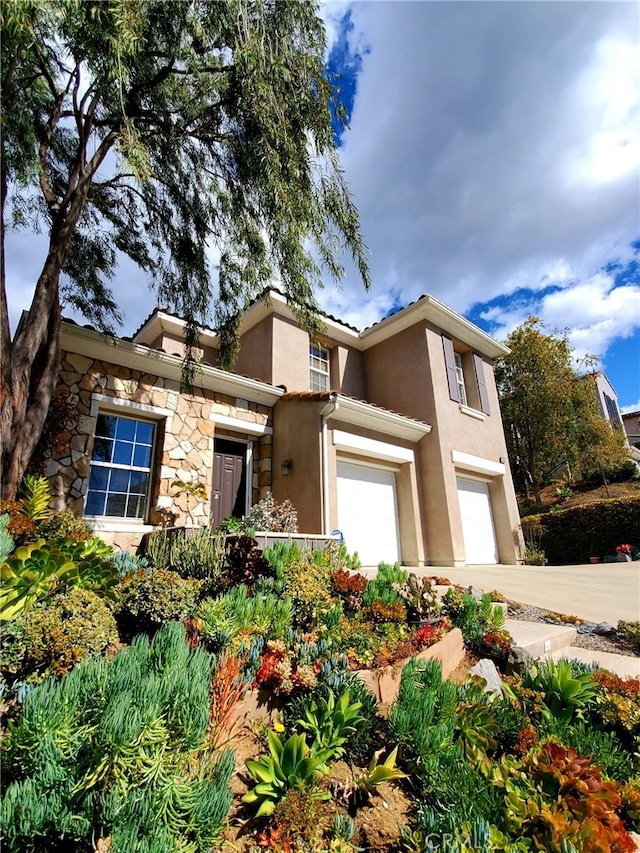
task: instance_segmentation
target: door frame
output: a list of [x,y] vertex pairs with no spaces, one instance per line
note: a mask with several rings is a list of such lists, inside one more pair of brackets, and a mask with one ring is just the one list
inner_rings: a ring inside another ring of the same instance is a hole
[[[250,439],[236,438],[235,436],[223,435],[214,436],[213,451],[213,458],[215,461],[216,447],[216,441],[224,441],[239,445],[241,445],[244,449],[243,455],[244,459],[245,488],[243,516],[247,515],[251,507],[253,468],[253,443]],[[212,484],[211,503],[213,502],[213,482]],[[211,509],[211,518],[213,518],[213,512]]]
[[[493,504],[491,493],[491,480],[481,476],[467,473],[456,469],[456,497],[460,513],[461,529],[465,551],[465,565],[500,565],[500,559]],[[486,491],[494,545],[495,562],[487,563],[469,563],[464,534],[464,523],[462,517],[462,511],[460,503],[459,488],[458,482],[460,479],[475,482],[481,484],[486,487]]]

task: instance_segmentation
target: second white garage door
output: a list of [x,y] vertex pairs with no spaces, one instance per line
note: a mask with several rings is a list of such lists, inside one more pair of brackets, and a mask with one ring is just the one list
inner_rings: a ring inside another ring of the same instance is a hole
[[457,488],[461,515],[466,558],[466,563],[473,565],[494,564],[498,563],[498,556],[489,493],[488,484],[480,481],[457,477]]
[[338,525],[344,537],[346,546],[350,554],[357,550],[362,566],[377,566],[378,562],[394,563],[401,560],[400,554],[395,475],[392,471],[338,461],[337,466],[337,497]]

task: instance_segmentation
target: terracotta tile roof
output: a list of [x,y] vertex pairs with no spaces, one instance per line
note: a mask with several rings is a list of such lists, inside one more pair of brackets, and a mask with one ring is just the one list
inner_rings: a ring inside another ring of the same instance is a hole
[[[110,337],[130,343],[139,348],[147,349],[151,352],[158,352],[181,359],[184,357],[179,353],[168,353],[164,348],[154,347],[142,342],[134,342],[132,337],[117,336],[111,333],[107,333]],[[214,368],[236,377],[250,380],[274,387],[281,388],[285,386],[275,386],[271,383],[255,377],[251,377],[246,374],[240,374],[235,371],[229,370],[225,370],[219,366]],[[93,331],[99,334],[103,334],[100,330],[89,324],[81,325],[71,318],[62,317],[62,322],[66,324],[75,326]],[[215,367],[210,362],[202,361],[201,365],[207,367]],[[149,317],[153,316],[154,311]],[[171,315],[176,317],[179,315]]]
[[341,394],[338,391],[309,391],[303,392],[299,391],[291,392],[286,392],[280,399],[285,400],[328,401],[330,397],[334,394],[340,398],[363,404],[374,410],[387,414],[396,415],[421,426],[427,426],[425,422],[402,413],[379,406],[367,401],[353,396]]
[[325,401],[329,399],[332,393],[336,393],[338,392],[326,391],[308,391],[304,392],[300,391],[294,392],[285,392],[281,399],[286,400],[308,400]]
[[[161,312],[162,313],[182,321],[185,319],[177,313],[171,311],[164,306],[156,306],[151,313],[147,316],[133,333],[131,337],[125,339],[134,339],[155,315]],[[218,330],[210,326],[204,324],[199,327],[206,331],[212,332],[213,334],[217,334]]]
[[395,310],[391,312],[384,317],[362,330],[363,332],[375,327],[385,320],[396,315],[397,314],[407,309],[413,305],[429,297],[429,294],[422,294],[415,300],[402,307]]

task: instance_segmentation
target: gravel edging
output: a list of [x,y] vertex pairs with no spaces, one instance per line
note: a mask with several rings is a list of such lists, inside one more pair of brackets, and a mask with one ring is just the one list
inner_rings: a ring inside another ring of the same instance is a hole
[[[633,657],[638,657],[637,648],[612,627],[612,633],[604,634],[593,633],[598,623],[583,621],[584,632],[578,631],[576,638],[572,645],[581,648]],[[512,606],[515,602],[509,600],[507,618],[520,621],[543,623],[558,625],[566,625],[570,627],[579,627],[569,623],[548,619],[549,610],[526,604],[516,608]]]

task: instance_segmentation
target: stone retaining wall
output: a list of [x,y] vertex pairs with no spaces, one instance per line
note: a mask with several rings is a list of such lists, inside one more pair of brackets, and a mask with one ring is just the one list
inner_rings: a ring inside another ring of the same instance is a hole
[[[151,420],[157,424],[156,447],[148,523],[153,525],[168,524],[183,525],[188,522],[187,508],[197,526],[209,520],[212,480],[214,435],[248,439],[248,435],[217,428],[210,415],[217,414],[254,424],[270,426],[272,422],[272,408],[205,389],[195,388],[192,394],[181,393],[177,381],[95,360],[72,352],[62,352],[60,373],[56,392],[75,404],[78,415],[77,424],[61,435],[59,448],[48,462],[46,473],[51,486],[54,510],[69,509],[80,517],[83,513],[98,411],[109,411],[110,397],[114,402],[111,411],[121,415]],[[260,500],[271,488],[272,435],[251,436],[253,450],[252,503]],[[206,485],[209,500],[196,504],[185,495],[177,497],[171,483],[176,479],[197,479]],[[136,547],[142,534],[117,532],[112,537],[107,529],[109,522],[105,520],[99,535],[121,547]],[[119,403],[135,403],[140,407],[123,405]]]

